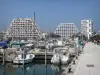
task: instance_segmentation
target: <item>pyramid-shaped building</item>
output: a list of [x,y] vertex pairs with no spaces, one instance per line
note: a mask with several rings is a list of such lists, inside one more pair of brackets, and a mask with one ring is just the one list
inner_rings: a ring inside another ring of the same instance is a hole
[[34,22],[33,18],[16,18],[15,20],[14,18],[9,26],[8,30],[7,28],[6,37],[9,38],[10,38],[14,40],[29,40],[36,39],[40,38],[41,33],[39,29],[36,25],[35,20]]

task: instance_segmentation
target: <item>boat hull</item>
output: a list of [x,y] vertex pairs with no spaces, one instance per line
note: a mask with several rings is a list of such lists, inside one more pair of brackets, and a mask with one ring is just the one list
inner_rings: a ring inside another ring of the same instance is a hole
[[[32,62],[35,56],[36,55],[31,54],[28,54],[27,57],[29,57],[25,59],[21,58],[21,56],[20,55],[14,59],[13,58],[13,63],[18,64],[28,63]],[[31,58],[29,58],[30,56],[31,55]]]
[[69,60],[68,56],[64,56],[64,54],[61,58],[61,64],[68,64],[68,60]]
[[13,63],[19,64],[28,63],[32,62],[33,59],[28,59],[26,60],[13,60]]
[[51,59],[51,63],[54,64],[59,64],[60,62],[60,60],[59,55],[54,55]]
[[59,64],[61,62],[59,61],[55,61],[51,60],[51,63],[54,64]]

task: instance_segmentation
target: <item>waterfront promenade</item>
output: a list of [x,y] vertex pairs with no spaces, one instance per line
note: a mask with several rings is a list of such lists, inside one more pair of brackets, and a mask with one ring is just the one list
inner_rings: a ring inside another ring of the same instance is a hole
[[63,73],[62,75],[100,75],[100,46],[97,45],[90,42],[88,43],[87,43],[83,50],[82,54],[79,55],[81,56],[79,56],[77,61],[76,59],[76,64],[74,65],[75,64],[71,64],[72,72],[73,73],[68,73],[68,68],[66,68],[66,69]]

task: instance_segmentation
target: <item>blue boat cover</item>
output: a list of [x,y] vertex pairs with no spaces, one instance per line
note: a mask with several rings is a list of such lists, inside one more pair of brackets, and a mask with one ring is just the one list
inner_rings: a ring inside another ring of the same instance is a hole
[[8,44],[5,42],[0,42],[0,46],[4,46]]

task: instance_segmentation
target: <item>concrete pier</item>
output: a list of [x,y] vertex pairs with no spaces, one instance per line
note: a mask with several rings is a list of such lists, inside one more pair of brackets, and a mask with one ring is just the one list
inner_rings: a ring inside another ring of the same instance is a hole
[[[90,42],[88,43],[87,43],[83,50],[83,51],[78,58],[79,59],[74,61],[76,61],[76,64],[72,64],[72,62],[69,67],[68,66],[62,74],[63,75],[100,75],[100,46],[97,45]],[[68,68],[71,67],[71,71],[72,72],[68,73]]]

